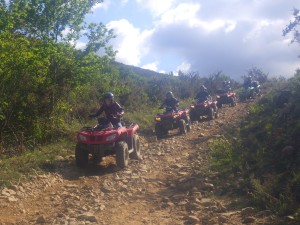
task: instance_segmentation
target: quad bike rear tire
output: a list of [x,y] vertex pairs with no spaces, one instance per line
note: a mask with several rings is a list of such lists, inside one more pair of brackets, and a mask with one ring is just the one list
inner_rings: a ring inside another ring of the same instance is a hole
[[180,119],[178,123],[179,123],[179,129],[181,134],[186,134],[187,132],[187,128],[186,123],[184,119]]
[[215,112],[213,108],[209,108],[208,117],[209,120],[213,120],[215,117]]
[[123,168],[127,167],[129,162],[129,155],[128,146],[126,142],[122,141],[120,142],[118,142],[116,146],[116,163],[118,167]]
[[190,115],[191,122],[198,121],[199,117],[198,119],[197,117],[193,111],[192,112],[191,110]]
[[75,151],[75,155],[76,165],[81,168],[83,168],[87,167],[88,163],[88,158],[89,154],[88,153],[82,146],[83,145],[77,144],[76,147]]
[[136,134],[134,134],[133,137],[132,143],[133,151],[130,155],[130,158],[137,160],[140,160],[141,159],[140,146],[139,136]]

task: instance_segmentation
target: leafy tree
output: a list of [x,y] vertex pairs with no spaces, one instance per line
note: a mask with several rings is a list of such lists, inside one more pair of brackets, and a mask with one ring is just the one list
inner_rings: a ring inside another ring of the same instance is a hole
[[210,75],[209,76],[208,81],[207,79],[206,85],[212,93],[216,93],[216,91],[223,88],[223,82],[226,81],[231,81],[230,77],[225,74],[221,71],[219,71]]
[[88,40],[87,46],[85,50],[86,53],[93,52],[99,52],[100,48],[104,48],[106,54],[111,57],[114,57],[116,53],[117,52],[113,51],[112,46],[107,45],[111,39],[116,37],[113,32],[113,30],[108,30],[103,23],[95,24],[97,23],[91,23],[87,28],[87,32],[85,32],[85,36],[89,39]]
[[[22,0],[10,1],[0,0],[0,94],[0,143],[6,143],[6,147],[19,143],[20,137],[24,138],[27,146],[49,141],[63,133],[69,123],[74,119],[87,115],[87,111],[104,91],[113,91],[120,95],[128,89],[120,89],[119,74],[109,64],[115,53],[109,45],[109,40],[114,37],[113,31],[106,28],[102,23],[86,25],[84,21],[85,16],[95,4],[103,2],[100,0],[73,1],[33,0]],[[75,49],[74,42],[84,34],[88,39],[87,48],[83,50]],[[100,51],[103,56],[96,55]]]
[[246,75],[243,77],[244,79],[250,76],[255,80],[259,81],[259,83],[265,83],[268,79],[268,74],[264,73],[261,69],[256,67],[253,67],[247,71],[247,75]]
[[7,9],[6,1],[4,0],[0,0],[0,31],[4,29],[7,25],[7,20],[6,7]]
[[[96,4],[101,2],[104,0],[73,0],[69,1],[61,0],[10,0],[6,8],[9,19],[6,28],[14,32],[17,32],[29,37],[33,37],[47,40],[51,39],[56,42],[62,40],[77,40],[81,37],[80,32],[85,29],[84,19],[86,14],[90,12],[92,7]],[[67,31],[69,32],[65,37],[64,32]]]
[[295,8],[294,9],[293,14],[294,18],[293,20],[289,22],[289,23],[283,31],[283,35],[285,36],[289,34],[289,33],[293,33],[293,38],[292,43],[295,42],[296,42],[300,43],[300,34],[298,30],[297,29],[300,24],[300,10]]

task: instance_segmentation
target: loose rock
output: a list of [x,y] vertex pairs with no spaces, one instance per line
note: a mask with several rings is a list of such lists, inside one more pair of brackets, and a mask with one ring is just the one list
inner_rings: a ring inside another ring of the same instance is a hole
[[246,217],[243,221],[243,223],[247,224],[251,224],[255,222],[256,219],[253,217]]
[[41,216],[37,218],[36,223],[41,224],[46,223],[46,220],[44,216]]
[[253,207],[246,207],[248,208],[243,208],[241,212],[241,215],[243,218],[248,217],[254,215],[255,211]]

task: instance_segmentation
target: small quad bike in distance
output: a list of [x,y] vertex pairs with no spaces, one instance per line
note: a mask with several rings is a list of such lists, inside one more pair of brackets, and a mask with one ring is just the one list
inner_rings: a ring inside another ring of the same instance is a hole
[[200,117],[206,116],[208,119],[212,120],[219,117],[219,113],[217,103],[217,101],[203,100],[204,101],[200,101],[192,103],[190,107],[190,115],[191,121],[197,121],[201,118]]
[[103,157],[110,155],[116,155],[116,165],[122,168],[126,168],[129,162],[129,158],[136,159],[140,159],[140,146],[139,137],[137,133],[139,126],[136,124],[131,124],[125,127],[115,128],[111,127],[107,128],[102,128],[97,125],[93,127],[85,127],[80,130],[77,135],[77,143],[75,153],[76,165],[83,168],[87,166],[89,159],[89,155],[91,155],[96,163],[100,162]]
[[260,87],[260,85],[256,86],[258,87],[250,86],[248,87],[243,89],[240,93],[239,97],[241,101],[246,101],[252,99],[256,99],[256,97],[260,97],[262,94]]
[[157,138],[161,138],[165,137],[168,133],[169,130],[178,129],[178,127],[181,134],[186,134],[191,128],[191,121],[189,115],[189,110],[187,109],[181,109],[177,111],[171,110],[172,109],[167,109],[165,113],[159,114],[158,113],[155,117],[156,126],[155,124],[155,131]]
[[236,106],[237,102],[236,93],[234,92],[229,91],[231,92],[229,92],[225,90],[218,90],[217,92],[216,101],[217,99],[217,104],[218,108],[222,108],[223,103],[224,104],[228,104],[232,107]]

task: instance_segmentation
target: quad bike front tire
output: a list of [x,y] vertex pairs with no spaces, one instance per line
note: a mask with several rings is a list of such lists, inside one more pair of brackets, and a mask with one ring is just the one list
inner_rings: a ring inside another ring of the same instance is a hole
[[219,111],[218,107],[215,107],[214,111],[215,115],[216,120],[218,117],[219,119]]
[[89,154],[88,153],[82,146],[83,145],[77,144],[76,146],[75,153],[75,157],[76,165],[81,168],[83,168],[87,167],[88,163],[88,158]]
[[180,119],[178,123],[179,123],[179,129],[181,134],[186,134],[187,132],[187,127],[186,123],[184,119]]
[[188,133],[191,129],[191,118],[188,116],[186,116],[185,119],[187,130]]
[[127,167],[129,162],[129,155],[128,146],[126,142],[122,141],[120,142],[118,142],[116,146],[116,163],[118,167],[123,168]]
[[98,154],[93,154],[93,163],[96,164],[100,163],[102,161],[102,157]]
[[215,110],[213,108],[209,108],[208,117],[209,120],[213,120],[215,117]]
[[234,106],[238,105],[237,104],[237,97],[234,97]]
[[136,134],[134,134],[133,137],[132,145],[133,149],[133,151],[130,155],[130,158],[137,160],[141,159],[140,146],[139,136]]
[[234,97],[231,97],[230,100],[230,106],[233,107],[235,106],[235,101]]

